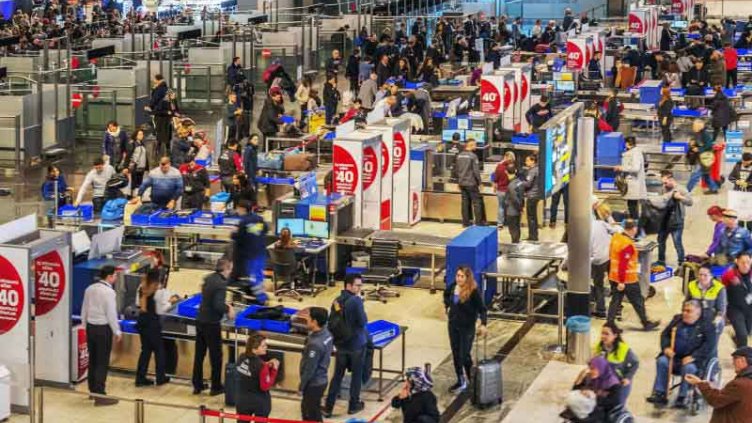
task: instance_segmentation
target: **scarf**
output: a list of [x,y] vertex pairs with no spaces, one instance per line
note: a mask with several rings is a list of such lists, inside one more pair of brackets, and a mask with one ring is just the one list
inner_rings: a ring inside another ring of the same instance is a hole
[[419,367],[411,367],[406,370],[406,376],[410,383],[410,390],[411,394],[415,394],[423,392],[426,392],[431,390],[433,386],[433,382],[431,377],[425,373],[424,369]]
[[607,390],[620,383],[618,377],[609,363],[603,356],[598,356],[591,359],[590,366],[598,370],[599,376],[594,379],[588,379],[587,385],[597,392]]

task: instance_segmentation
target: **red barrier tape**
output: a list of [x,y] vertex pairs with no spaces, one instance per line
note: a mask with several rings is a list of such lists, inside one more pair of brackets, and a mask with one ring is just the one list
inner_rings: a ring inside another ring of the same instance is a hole
[[200,411],[200,416],[232,419],[249,422],[264,423],[319,423],[317,422],[297,420],[292,420],[273,418],[268,418],[245,415],[224,412],[215,410],[205,409]]
[[368,423],[373,423],[377,421],[391,406],[391,404],[388,404],[382,408],[377,414],[370,419],[369,419]]

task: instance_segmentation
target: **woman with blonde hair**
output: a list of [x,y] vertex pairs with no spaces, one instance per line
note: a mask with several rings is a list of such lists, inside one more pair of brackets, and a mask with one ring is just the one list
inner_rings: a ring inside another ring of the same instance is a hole
[[162,327],[155,299],[155,295],[161,286],[161,274],[159,268],[152,268],[144,277],[139,288],[139,294],[137,302],[139,311],[137,327],[141,343],[141,351],[138,362],[136,379],[135,383],[137,387],[150,386],[154,385],[154,381],[146,377],[149,363],[152,353],[155,357],[156,385],[162,385],[167,383],[171,380],[166,376],[164,347],[162,339]]
[[451,393],[458,394],[467,389],[468,380],[473,366],[471,352],[476,332],[476,321],[480,320],[480,325],[477,331],[480,337],[486,335],[487,311],[482,294],[475,280],[472,269],[467,266],[458,266],[453,283],[449,284],[444,292],[444,303],[448,318],[448,327],[454,367],[457,377],[457,383],[448,389]]

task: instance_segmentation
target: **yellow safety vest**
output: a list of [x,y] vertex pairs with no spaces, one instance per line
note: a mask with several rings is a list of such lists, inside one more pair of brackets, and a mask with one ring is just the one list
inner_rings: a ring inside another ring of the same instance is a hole
[[691,299],[699,300],[702,304],[703,309],[707,309],[711,308],[715,311],[714,303],[724,286],[721,282],[716,279],[712,279],[712,285],[703,293],[697,280],[691,281],[688,286],[688,294]]
[[[609,363],[616,365],[622,364],[626,359],[630,348],[626,342],[622,341],[618,345],[616,349],[609,352],[605,354],[605,357]],[[600,342],[596,344],[594,349],[595,355],[604,355],[604,352],[601,346]]]

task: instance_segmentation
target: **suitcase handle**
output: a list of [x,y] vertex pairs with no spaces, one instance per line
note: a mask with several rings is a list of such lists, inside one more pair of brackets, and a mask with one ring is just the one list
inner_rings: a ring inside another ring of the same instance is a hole
[[[479,345],[480,343],[478,337],[476,337],[475,342],[475,356],[476,362],[479,362]],[[488,337],[486,333],[485,335],[483,335],[484,352],[483,356],[483,360],[487,360],[487,339]]]

